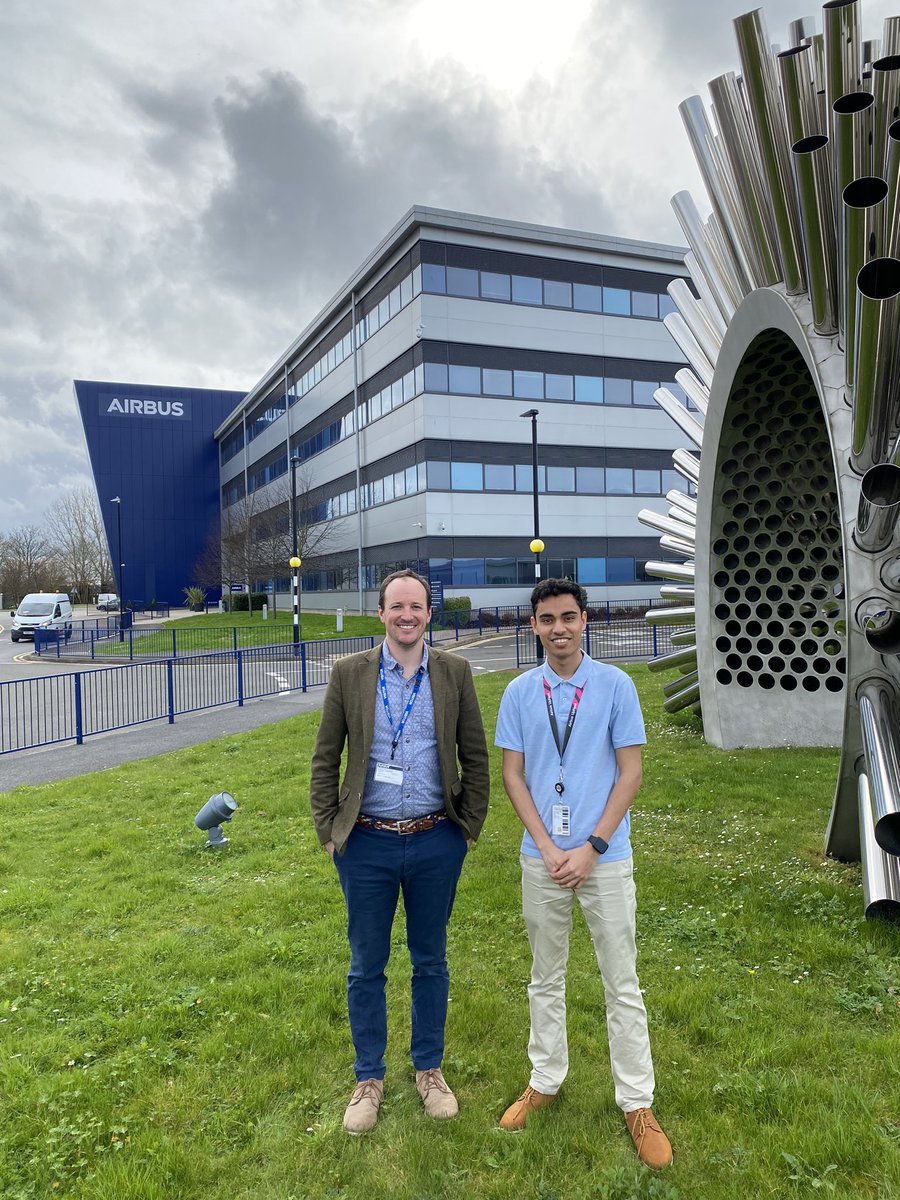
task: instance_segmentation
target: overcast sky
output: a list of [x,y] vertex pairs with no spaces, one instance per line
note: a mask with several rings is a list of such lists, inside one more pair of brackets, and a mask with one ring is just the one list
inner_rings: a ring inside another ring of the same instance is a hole
[[[706,208],[676,106],[684,97],[705,92],[708,79],[738,66],[731,19],[753,4],[717,0],[251,0],[1,0],[0,28],[0,531],[35,521],[67,489],[91,482],[71,384],[73,378],[248,389],[412,203],[650,240],[682,242],[668,200],[686,186]],[[784,45],[788,21],[806,14],[796,3],[776,0],[764,5],[770,37]],[[900,0],[863,4],[864,36],[880,36],[884,15],[900,9]]]

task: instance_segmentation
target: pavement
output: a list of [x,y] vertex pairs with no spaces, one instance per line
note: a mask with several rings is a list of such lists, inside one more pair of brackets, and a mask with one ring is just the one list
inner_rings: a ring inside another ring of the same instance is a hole
[[[179,716],[174,724],[158,721],[88,737],[81,746],[69,742],[10,753],[0,757],[0,794],[21,786],[39,785],[111,768],[136,760],[207,742],[284,720],[322,707],[326,688],[318,687],[306,692],[288,692],[248,702],[243,707],[229,706]],[[514,670],[516,666],[515,637],[505,634],[440,644],[440,648],[459,653],[468,659],[475,674],[498,670]]]

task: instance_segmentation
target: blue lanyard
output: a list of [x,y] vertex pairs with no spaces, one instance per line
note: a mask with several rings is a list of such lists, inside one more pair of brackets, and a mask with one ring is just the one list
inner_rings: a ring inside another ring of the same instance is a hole
[[407,721],[417,698],[425,673],[424,663],[418,668],[412,690],[399,724],[394,730],[389,701],[384,666],[383,657],[379,666],[379,685],[383,704],[388,723],[392,733],[391,760],[394,759],[396,749],[401,739]]

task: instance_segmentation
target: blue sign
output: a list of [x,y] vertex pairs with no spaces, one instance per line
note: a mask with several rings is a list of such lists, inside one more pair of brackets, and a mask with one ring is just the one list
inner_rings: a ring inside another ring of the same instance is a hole
[[242,593],[244,590],[244,585],[240,583],[232,583],[230,586],[230,591],[233,593]]
[[431,579],[430,584],[432,599],[432,609],[442,610],[444,601],[443,594],[443,589],[444,585],[442,580]]

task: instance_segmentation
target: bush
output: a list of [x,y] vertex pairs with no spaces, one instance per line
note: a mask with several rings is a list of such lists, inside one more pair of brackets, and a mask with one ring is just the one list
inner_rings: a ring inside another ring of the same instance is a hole
[[248,611],[248,601],[252,601],[252,611],[261,611],[264,604],[268,603],[268,594],[264,592],[254,592],[249,597],[247,593],[230,594],[224,598],[226,611],[236,612],[241,611]]
[[206,593],[205,589],[199,586],[191,586],[183,589],[188,608],[192,611],[201,612],[205,610]]

